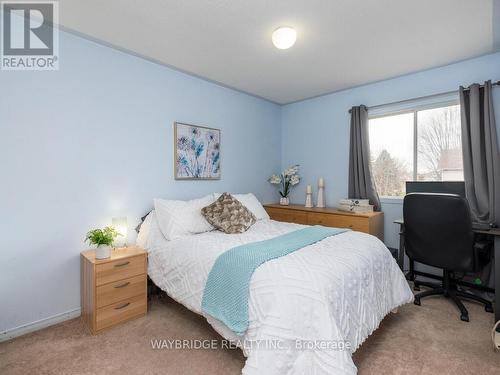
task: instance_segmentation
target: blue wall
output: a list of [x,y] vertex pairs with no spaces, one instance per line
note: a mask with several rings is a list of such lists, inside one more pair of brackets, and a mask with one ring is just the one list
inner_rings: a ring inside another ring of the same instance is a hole
[[[301,204],[304,200],[306,184],[317,185],[317,179],[321,176],[325,177],[327,205],[335,205],[339,199],[347,197],[348,181],[348,165],[350,117],[347,110],[355,105],[363,104],[372,106],[456,90],[461,85],[500,79],[500,52],[443,67],[375,83],[291,104],[282,107],[282,168],[295,163],[300,163],[303,181],[292,194],[291,200]],[[403,215],[401,200],[386,200],[382,207],[385,214],[385,243],[393,248],[398,246],[397,227],[392,222]],[[500,88],[496,87],[494,92],[497,126],[500,130]]]
[[[347,194],[347,176],[349,133],[349,107],[363,103],[370,106],[453,90],[462,84],[500,78],[500,53],[448,66],[356,88],[280,107],[267,101],[252,97],[62,32],[60,43],[60,70],[53,72],[0,71],[0,154],[2,181],[0,185],[1,229],[3,249],[0,253],[0,332],[61,314],[78,312],[79,306],[79,252],[85,248],[82,241],[88,229],[110,223],[111,217],[127,215],[132,226],[151,206],[153,197],[191,198],[215,191],[255,192],[265,202],[276,201],[276,190],[265,181],[269,175],[293,163],[300,163],[303,181],[292,194],[292,201],[303,203],[306,183],[316,185],[317,177],[324,176],[327,186],[327,204],[332,205]],[[218,181],[174,181],[173,176],[173,121],[205,125],[222,129],[222,179]],[[401,203],[395,202],[382,205],[386,216],[386,243],[391,246],[397,246],[397,233],[392,221],[401,216]],[[500,93],[497,87],[495,95],[497,121],[500,126]]]
[[[110,224],[111,217],[127,215],[132,226],[152,205],[153,197],[190,198],[217,191],[253,192],[264,201],[275,201],[275,191],[265,179],[280,168],[280,107],[264,100],[249,96],[62,32],[60,36],[60,71],[0,71],[0,152],[2,181],[0,185],[1,228],[2,248],[0,252],[0,332],[80,308],[79,277],[79,252],[85,248],[83,241],[87,229]],[[221,129],[222,179],[218,181],[174,181],[173,176],[173,121],[204,125]]]

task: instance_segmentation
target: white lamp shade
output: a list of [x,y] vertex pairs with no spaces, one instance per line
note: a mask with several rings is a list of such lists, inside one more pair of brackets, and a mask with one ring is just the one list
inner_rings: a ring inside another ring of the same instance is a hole
[[279,49],[287,49],[291,47],[295,44],[297,36],[296,30],[290,27],[280,27],[273,32],[272,37],[272,41],[275,47]]
[[128,232],[128,228],[127,217],[113,217],[112,220],[112,226],[121,236],[116,237],[115,244],[118,246],[122,246],[126,244],[127,242]]

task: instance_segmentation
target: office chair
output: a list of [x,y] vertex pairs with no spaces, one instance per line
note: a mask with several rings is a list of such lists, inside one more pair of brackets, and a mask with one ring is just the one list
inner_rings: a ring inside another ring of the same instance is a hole
[[474,300],[484,304],[486,312],[493,312],[492,303],[480,297],[459,290],[451,277],[453,272],[460,272],[477,271],[479,254],[487,250],[490,244],[483,242],[475,242],[470,211],[467,200],[457,195],[448,194],[411,193],[405,196],[403,208],[405,231],[405,250],[409,258],[417,262],[443,269],[443,280],[442,284],[429,283],[421,281],[415,281],[415,287],[417,291],[420,284],[433,288],[415,295],[414,303],[419,306],[422,298],[433,295],[443,295],[453,301],[461,311],[461,321],[469,321],[468,311],[458,297]]

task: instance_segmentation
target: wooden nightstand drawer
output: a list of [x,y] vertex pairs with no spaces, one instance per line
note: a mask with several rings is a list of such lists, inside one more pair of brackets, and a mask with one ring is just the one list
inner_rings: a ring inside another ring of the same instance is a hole
[[96,302],[97,308],[99,308],[139,295],[146,293],[147,283],[147,279],[145,273],[134,277],[98,286],[96,292]]
[[96,284],[97,286],[120,280],[134,276],[146,273],[146,258],[143,254],[138,256],[130,257],[127,258],[96,265]]
[[96,330],[101,330],[109,327],[121,322],[131,319],[131,318],[145,314],[147,310],[147,301],[146,294],[141,295],[126,299],[116,303],[97,309],[96,316]]

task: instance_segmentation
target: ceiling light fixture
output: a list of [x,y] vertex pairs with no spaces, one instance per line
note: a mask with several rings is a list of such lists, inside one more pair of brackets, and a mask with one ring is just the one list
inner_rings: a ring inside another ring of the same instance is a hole
[[279,49],[287,49],[291,47],[295,44],[296,40],[297,34],[295,29],[291,27],[279,27],[273,32],[272,37],[272,41],[275,47]]

